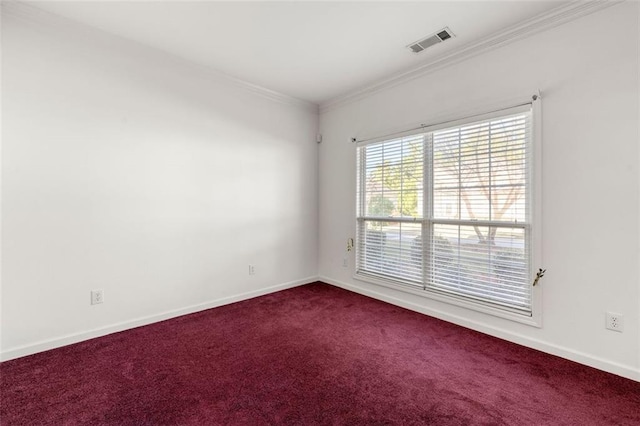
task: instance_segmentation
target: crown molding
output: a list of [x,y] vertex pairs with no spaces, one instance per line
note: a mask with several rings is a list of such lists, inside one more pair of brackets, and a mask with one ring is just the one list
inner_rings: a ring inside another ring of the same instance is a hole
[[364,98],[376,93],[407,82],[462,61],[512,43],[530,36],[556,27],[622,2],[626,0],[594,0],[592,1],[574,1],[504,29],[498,33],[475,42],[464,45],[452,52],[445,53],[417,66],[390,76],[321,103],[319,109],[321,114],[336,108]]
[[279,103],[301,108],[309,112],[317,114],[320,107],[314,103],[287,95],[229,75],[210,67],[193,62],[170,53],[97,28],[44,10],[23,2],[14,0],[0,0],[0,15],[4,17],[10,17],[26,23],[34,24],[40,27],[48,28],[92,39],[103,39],[108,38],[110,44],[116,43],[119,49],[132,51],[137,54],[143,52],[147,55],[160,60],[169,61],[177,65],[199,73],[212,81],[231,85],[257,96]]

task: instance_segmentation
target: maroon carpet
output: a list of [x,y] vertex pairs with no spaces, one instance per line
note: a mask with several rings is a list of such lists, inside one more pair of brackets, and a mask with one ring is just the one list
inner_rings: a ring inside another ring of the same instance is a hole
[[626,379],[480,334],[457,326],[326,285],[317,283],[127,331],[0,364],[1,425],[71,425],[78,424],[167,425],[357,424],[486,425],[640,425],[640,383]]

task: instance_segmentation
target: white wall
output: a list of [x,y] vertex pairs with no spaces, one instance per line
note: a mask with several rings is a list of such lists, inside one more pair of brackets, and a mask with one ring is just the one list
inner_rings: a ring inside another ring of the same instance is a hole
[[[618,5],[385,90],[373,93],[363,99],[329,109],[321,114],[320,127],[324,140],[320,148],[320,235],[319,268],[321,278],[329,282],[529,346],[640,380],[639,243],[639,131],[638,2],[629,2]],[[542,92],[542,242],[543,265],[548,270],[543,281],[543,327],[536,328],[352,279],[354,255],[349,255],[350,268],[342,268],[346,239],[355,235],[355,145],[348,142],[350,138],[378,135],[461,111],[486,108],[495,103],[522,95],[532,95],[537,88]],[[623,333],[610,332],[604,328],[605,310],[624,314],[625,328]]]
[[[20,18],[4,9],[2,20],[2,113],[2,358],[7,359],[152,321],[314,280],[317,274],[317,107],[276,96],[263,96],[238,83],[122,39],[54,20]],[[105,304],[90,306],[90,289],[104,289]],[[255,264],[255,276],[248,276],[248,264]]]

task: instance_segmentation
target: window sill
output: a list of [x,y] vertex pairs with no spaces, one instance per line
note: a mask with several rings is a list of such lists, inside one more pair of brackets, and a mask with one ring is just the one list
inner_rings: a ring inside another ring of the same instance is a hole
[[542,327],[540,315],[535,315],[535,305],[533,309],[534,314],[532,315],[501,309],[491,305],[480,302],[441,293],[430,289],[424,290],[418,287],[400,283],[365,274],[361,274],[356,273],[352,276],[356,280],[393,289],[399,291],[449,304],[478,312],[520,323],[530,326],[538,328]]

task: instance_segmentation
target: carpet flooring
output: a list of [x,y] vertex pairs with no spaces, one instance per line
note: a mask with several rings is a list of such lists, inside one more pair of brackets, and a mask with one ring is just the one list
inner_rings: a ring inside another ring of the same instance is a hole
[[640,425],[640,383],[609,374],[321,283],[316,283],[79,343],[0,364],[0,425],[13,425],[461,425]]

